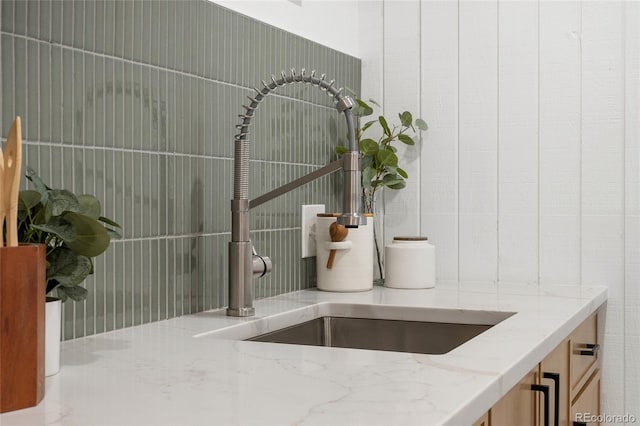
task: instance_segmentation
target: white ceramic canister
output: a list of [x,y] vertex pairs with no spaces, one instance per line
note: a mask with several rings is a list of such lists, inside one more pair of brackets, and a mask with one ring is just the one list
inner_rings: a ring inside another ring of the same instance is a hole
[[[354,228],[348,228],[348,234],[342,242],[332,242],[329,231],[331,224],[335,222],[338,214],[317,214],[316,237],[317,288],[324,291],[341,292],[354,292],[367,291],[373,289],[373,222],[372,217],[367,217],[367,224]],[[331,248],[336,250],[334,260],[331,269],[327,268],[327,264]]]
[[432,288],[435,287],[435,247],[429,243],[426,237],[394,237],[393,243],[385,246],[385,279],[384,286],[393,288],[414,289]]
[[60,299],[47,297],[45,307],[45,376],[51,376],[57,374],[60,369],[60,351],[61,325],[62,303]]

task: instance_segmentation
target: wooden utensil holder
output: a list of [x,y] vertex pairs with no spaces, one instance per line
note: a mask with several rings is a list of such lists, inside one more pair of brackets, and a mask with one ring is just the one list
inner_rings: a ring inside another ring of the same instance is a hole
[[27,244],[16,247],[0,247],[0,413],[36,406],[44,396],[45,335],[46,247],[43,245]]

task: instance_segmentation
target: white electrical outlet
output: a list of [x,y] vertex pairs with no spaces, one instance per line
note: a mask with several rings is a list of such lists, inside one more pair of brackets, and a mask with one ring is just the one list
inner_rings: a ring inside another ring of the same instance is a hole
[[302,240],[301,249],[301,258],[316,256],[316,252],[315,233],[317,221],[317,213],[325,213],[325,205],[302,205],[302,215],[301,213],[302,223],[301,227],[302,229],[301,236]]

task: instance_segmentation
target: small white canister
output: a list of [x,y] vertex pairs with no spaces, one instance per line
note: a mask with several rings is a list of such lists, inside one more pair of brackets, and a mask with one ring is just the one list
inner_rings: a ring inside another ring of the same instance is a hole
[[426,237],[394,237],[393,243],[385,246],[385,287],[407,289],[418,289],[431,288],[435,287],[435,247],[429,243]]
[[[355,292],[368,291],[373,288],[373,230],[372,217],[367,217],[367,224],[348,229],[348,233],[343,241],[332,242],[330,235],[330,225],[336,221],[338,214],[318,214],[316,229],[317,288],[322,291],[341,292]],[[331,268],[326,268],[331,249],[336,250]]]

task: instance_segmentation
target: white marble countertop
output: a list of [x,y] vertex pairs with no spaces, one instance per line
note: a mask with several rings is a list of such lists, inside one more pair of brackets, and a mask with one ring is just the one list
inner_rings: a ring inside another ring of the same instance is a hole
[[[448,286],[425,290],[397,290],[378,287],[367,293],[329,293],[307,290],[256,301],[256,318],[242,319],[225,317],[223,310],[206,312],[65,342],[62,346],[62,368],[60,373],[47,379],[45,399],[36,407],[0,415],[2,426],[21,425],[315,425],[468,425],[477,419],[591,313],[607,300],[606,287],[489,286],[462,290]],[[233,330],[277,327],[288,311],[303,317],[329,303],[342,303],[517,312],[512,316],[447,354],[430,355],[238,341],[219,338],[239,333]]]

